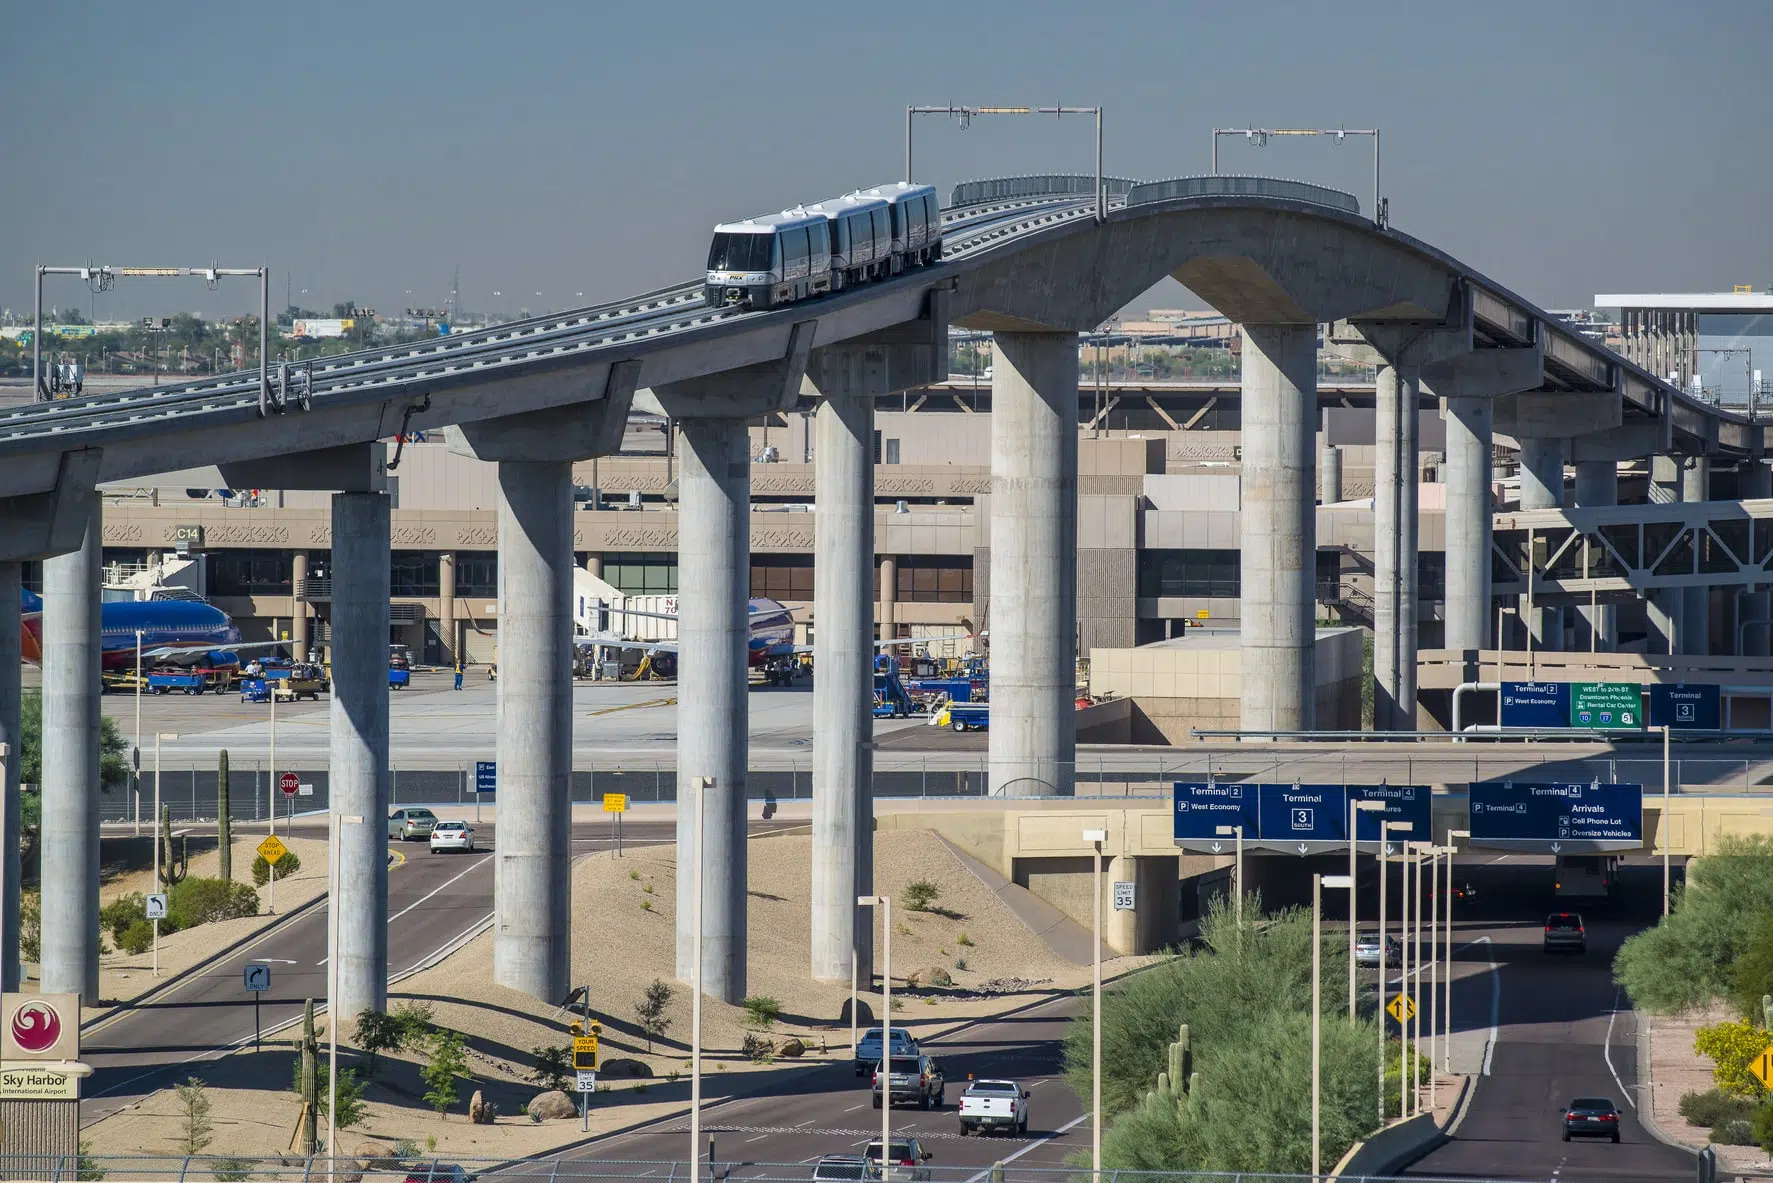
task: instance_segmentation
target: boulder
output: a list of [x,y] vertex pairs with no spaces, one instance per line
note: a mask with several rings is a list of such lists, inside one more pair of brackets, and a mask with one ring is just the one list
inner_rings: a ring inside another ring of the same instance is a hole
[[602,1076],[645,1078],[653,1076],[653,1072],[650,1066],[642,1060],[629,1058],[613,1058],[604,1061],[600,1071]]
[[787,1058],[797,1058],[805,1054],[806,1046],[801,1039],[794,1037],[789,1037],[776,1048],[776,1055]]
[[480,1090],[475,1090],[470,1099],[468,1110],[468,1114],[471,1124],[490,1125],[495,1123],[497,1112],[497,1106],[485,1100]]
[[952,977],[947,970],[936,966],[931,966],[913,971],[906,976],[907,983],[912,986],[935,987],[948,987],[953,985]]
[[573,1118],[578,1116],[577,1106],[567,1093],[557,1090],[551,1090],[539,1094],[529,1102],[528,1111],[532,1116],[547,1120]]
[[373,1141],[369,1141],[360,1144],[356,1149],[355,1156],[360,1159],[369,1160],[391,1158],[394,1150],[386,1144]]
[[[856,1022],[858,1026],[865,1027],[873,1025],[875,1021],[871,1008],[866,1000],[857,999],[856,1004]],[[841,1026],[847,1026],[851,1021],[851,1000],[845,999],[840,1009],[837,1023]]]

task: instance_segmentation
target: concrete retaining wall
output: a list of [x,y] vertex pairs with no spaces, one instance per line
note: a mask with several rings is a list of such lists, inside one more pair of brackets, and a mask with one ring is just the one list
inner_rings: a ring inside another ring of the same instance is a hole
[[1447,1140],[1431,1114],[1422,1114],[1416,1117],[1380,1131],[1367,1140],[1352,1147],[1332,1173],[1331,1178],[1344,1179],[1395,1175]]

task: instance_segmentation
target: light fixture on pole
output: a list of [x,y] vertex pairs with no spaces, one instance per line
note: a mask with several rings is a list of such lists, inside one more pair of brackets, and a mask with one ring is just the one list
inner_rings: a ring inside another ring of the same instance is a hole
[[1106,830],[1083,830],[1083,839],[1093,846],[1093,920],[1092,939],[1093,957],[1092,1032],[1092,1086],[1091,1109],[1092,1141],[1092,1178],[1099,1183],[1101,1166],[1101,1076],[1102,1006],[1101,983],[1102,903],[1102,848],[1107,836]]
[[1069,114],[1094,115],[1096,124],[1095,151],[1096,186],[1096,221],[1103,221],[1106,216],[1106,191],[1103,175],[1103,108],[1099,106],[1090,107],[966,106],[945,105],[941,106],[907,106],[905,130],[905,182],[913,181],[912,131],[914,115],[941,115],[957,119],[961,130],[967,130],[974,115],[1053,115],[1060,118]]
[[1453,952],[1453,915],[1452,910],[1454,862],[1458,849],[1454,841],[1461,838],[1470,841],[1470,830],[1449,830],[1447,834],[1447,897],[1446,912],[1447,940],[1444,954],[1443,995],[1443,1014],[1442,1071],[1450,1074],[1451,988],[1451,960]]
[[891,896],[862,895],[856,900],[860,907],[879,907],[883,934],[882,999],[882,1024],[881,1063],[875,1074],[881,1091],[880,1104],[881,1114],[881,1149],[880,1166],[883,1179],[889,1177],[891,1090],[892,1046],[890,1037],[891,991]]
[[143,691],[146,675],[143,665],[143,653],[144,631],[138,628],[135,632],[136,648],[135,679],[135,749],[132,755],[134,791],[134,836],[139,837],[141,832],[140,806],[141,802],[140,771],[140,755],[143,737],[141,712]]
[[[178,733],[157,733],[155,737],[154,772],[153,841],[154,845],[152,886],[156,893],[164,892],[160,862],[163,839],[161,820],[161,741],[166,740],[177,740]],[[158,977],[158,939],[160,928],[160,921],[157,915],[152,919],[153,949],[152,976]]]
[[1321,1175],[1321,960],[1322,949],[1321,932],[1322,892],[1324,888],[1353,890],[1353,877],[1349,875],[1313,875],[1312,955],[1312,1040],[1311,1123],[1312,1132],[1311,1173],[1314,1181]]
[[1381,1124],[1385,1119],[1384,1083],[1387,1033],[1385,1023],[1388,989],[1389,950],[1387,920],[1389,847],[1387,835],[1396,831],[1408,831],[1412,829],[1411,822],[1382,819],[1380,823],[1380,838],[1377,855],[1379,870],[1379,898],[1377,975],[1378,989],[1376,1014],[1378,1033],[1378,1113]]
[[361,815],[341,815],[329,794],[329,861],[327,993],[328,1063],[328,1179],[332,1179],[337,1160],[337,1129],[338,1031],[343,1018],[337,1007],[338,996],[339,931],[338,910],[340,830],[343,825],[361,825],[365,821]]
[[704,803],[707,791],[716,786],[716,778],[699,776],[690,778],[695,792],[694,815],[692,906],[692,1041],[691,1054],[692,1082],[689,1130],[689,1151],[686,1167],[692,1181],[699,1177],[701,1078],[703,897],[702,866],[703,861]]
[[1235,836],[1234,875],[1234,923],[1240,932],[1242,925],[1242,907],[1244,894],[1243,857],[1243,825],[1221,825],[1216,827],[1215,833],[1220,836]]
[[[1349,823],[1349,898],[1347,987],[1348,991],[1347,1009],[1350,1020],[1356,1018],[1357,982],[1356,947],[1358,914],[1357,875],[1356,860],[1358,841],[1357,825],[1359,812],[1383,812],[1386,806],[1383,800],[1351,800]],[[1383,941],[1381,933],[1381,960],[1383,960]]]
[[1349,136],[1371,136],[1373,144],[1373,202],[1372,217],[1375,225],[1384,229],[1389,223],[1388,198],[1381,196],[1381,178],[1380,129],[1315,129],[1214,128],[1212,135],[1211,167],[1213,175],[1218,175],[1218,143],[1221,136],[1242,135],[1255,147],[1264,147],[1270,137],[1285,136],[1332,137],[1339,144]]
[[1670,804],[1671,728],[1666,724],[1662,725],[1663,740],[1663,777],[1662,804],[1657,824],[1657,837],[1662,849],[1662,913],[1665,918],[1670,914],[1671,874],[1669,828]]

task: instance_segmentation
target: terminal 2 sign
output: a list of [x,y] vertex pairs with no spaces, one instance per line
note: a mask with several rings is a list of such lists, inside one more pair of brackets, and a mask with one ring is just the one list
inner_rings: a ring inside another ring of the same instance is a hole
[[1430,788],[1421,785],[1345,784],[1278,784],[1205,781],[1173,784],[1173,839],[1181,849],[1207,853],[1230,853],[1238,841],[1236,829],[1241,828],[1244,847],[1302,856],[1347,849],[1350,801],[1382,801],[1385,809],[1357,813],[1357,843],[1376,848],[1381,836],[1381,821],[1406,822],[1408,830],[1391,830],[1391,841],[1428,841],[1432,838]]
[[1653,684],[1647,687],[1622,683],[1503,682],[1501,686],[1500,724],[1505,728],[1541,729],[1580,728],[1608,731],[1640,731],[1647,725],[1654,728],[1667,726],[1675,730],[1717,730],[1721,727],[1720,688],[1712,684]]

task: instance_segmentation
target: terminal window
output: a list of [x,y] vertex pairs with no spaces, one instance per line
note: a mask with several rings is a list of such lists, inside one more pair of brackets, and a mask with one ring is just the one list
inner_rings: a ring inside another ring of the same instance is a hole
[[208,558],[208,590],[212,596],[286,595],[292,594],[293,555],[289,552],[277,550],[231,549],[210,552]]
[[[908,557],[898,559],[894,599],[898,602],[972,603],[973,599],[973,561],[971,556],[936,556]],[[878,565],[874,573],[875,599],[880,599],[880,573]]]
[[809,554],[755,554],[751,557],[750,580],[750,595],[782,601],[809,601],[813,599],[813,556]]
[[1235,598],[1240,595],[1240,554],[1234,549],[1146,549],[1139,554],[1138,593],[1141,597]]
[[455,595],[459,597],[491,598],[498,596],[498,568],[496,551],[477,551],[473,552],[458,552],[456,558]]
[[421,597],[440,595],[439,557],[436,551],[396,551],[391,554],[390,581],[390,593],[394,596]]
[[604,560],[603,579],[624,593],[630,595],[659,594],[675,594],[678,590],[678,573],[676,554],[606,554]]

